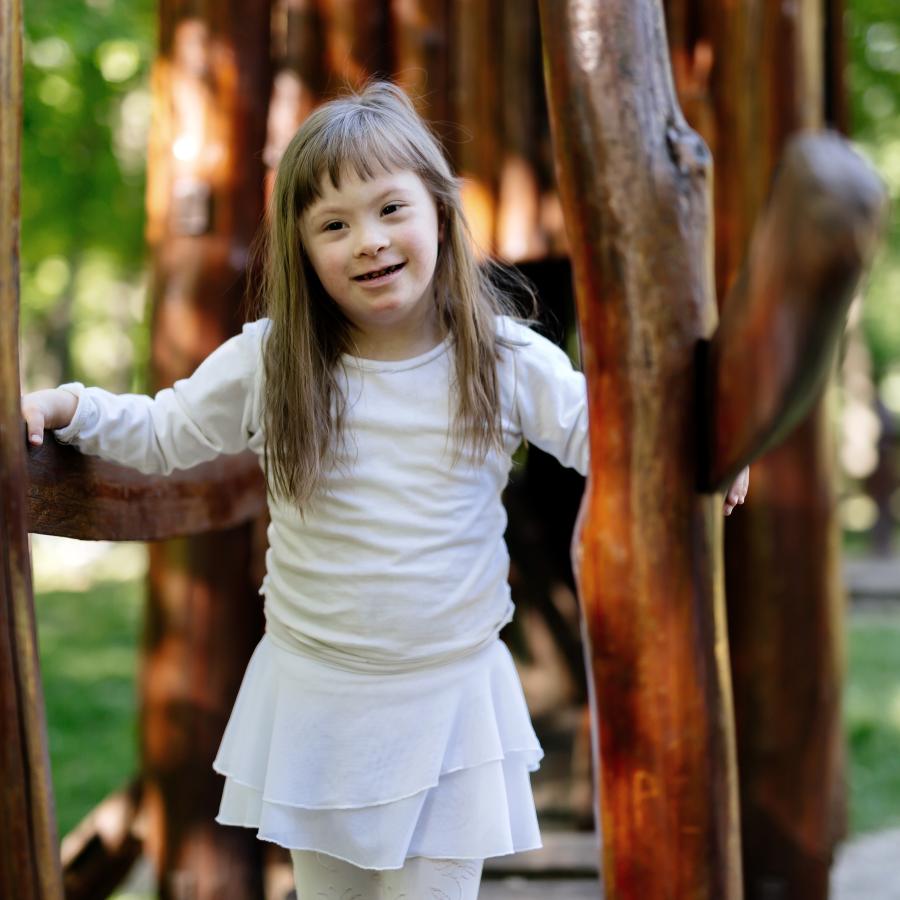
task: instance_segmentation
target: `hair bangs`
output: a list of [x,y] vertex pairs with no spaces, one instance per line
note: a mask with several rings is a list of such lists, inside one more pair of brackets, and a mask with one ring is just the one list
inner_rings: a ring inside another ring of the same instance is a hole
[[295,188],[295,203],[298,214],[322,197],[322,179],[327,176],[334,188],[339,190],[343,178],[351,173],[362,180],[368,181],[381,175],[402,170],[410,170],[423,177],[430,173],[428,161],[417,148],[417,140],[421,142],[421,136],[412,124],[380,111],[359,107],[348,110],[345,116],[337,117],[318,133],[308,148],[308,159],[317,165],[301,165]]

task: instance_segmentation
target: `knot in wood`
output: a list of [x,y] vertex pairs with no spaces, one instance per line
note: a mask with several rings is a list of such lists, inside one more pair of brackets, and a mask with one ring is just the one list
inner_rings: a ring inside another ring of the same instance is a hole
[[711,161],[710,153],[704,141],[698,133],[682,124],[671,122],[667,128],[666,138],[669,154],[681,175],[695,175],[701,177],[705,177]]

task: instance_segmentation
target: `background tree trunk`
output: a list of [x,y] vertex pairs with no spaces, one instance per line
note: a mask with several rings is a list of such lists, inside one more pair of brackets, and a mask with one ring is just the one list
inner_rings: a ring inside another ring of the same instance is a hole
[[[835,457],[825,398],[821,399],[789,441],[753,464],[748,502],[727,523],[725,531],[726,591],[736,713],[745,888],[748,900],[827,897],[829,869],[835,844],[845,828],[844,753],[840,701],[843,672],[843,600],[839,563],[840,536],[835,509]],[[822,127],[827,96],[833,122],[846,123],[843,75],[834,69],[843,59],[841,0],[768,0],[724,6],[699,0],[667,0],[675,81],[687,116],[708,142],[715,158],[716,279],[718,297],[725,298],[746,253],[751,229],[761,210],[775,166],[790,135],[798,129]]]
[[[240,328],[245,269],[250,241],[261,221],[266,110],[269,93],[270,9],[268,1],[195,4],[166,0],[160,3],[160,51],[153,72],[154,116],[148,175],[148,231],[153,261],[152,372],[156,390],[190,374],[211,351]],[[144,812],[149,823],[144,847],[156,867],[161,898],[259,898],[262,894],[260,843],[252,830],[221,827],[214,822],[223,782],[210,768],[249,656],[262,633],[262,602],[257,594],[258,544],[252,524],[223,531],[151,545],[148,605],[140,681]]]

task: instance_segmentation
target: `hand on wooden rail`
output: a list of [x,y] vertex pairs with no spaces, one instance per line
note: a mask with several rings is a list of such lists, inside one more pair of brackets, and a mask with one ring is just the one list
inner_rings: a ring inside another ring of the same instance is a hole
[[45,429],[58,429],[67,426],[73,418],[77,405],[77,397],[69,391],[56,388],[40,390],[26,394],[21,398],[21,407],[29,442],[39,446],[43,444],[43,436]]

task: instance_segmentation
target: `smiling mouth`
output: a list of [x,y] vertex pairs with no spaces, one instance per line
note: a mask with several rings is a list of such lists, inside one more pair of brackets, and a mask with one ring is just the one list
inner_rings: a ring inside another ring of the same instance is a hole
[[353,280],[360,281],[364,281],[375,280],[381,277],[383,277],[401,269],[406,263],[401,263],[359,276],[355,276]]

